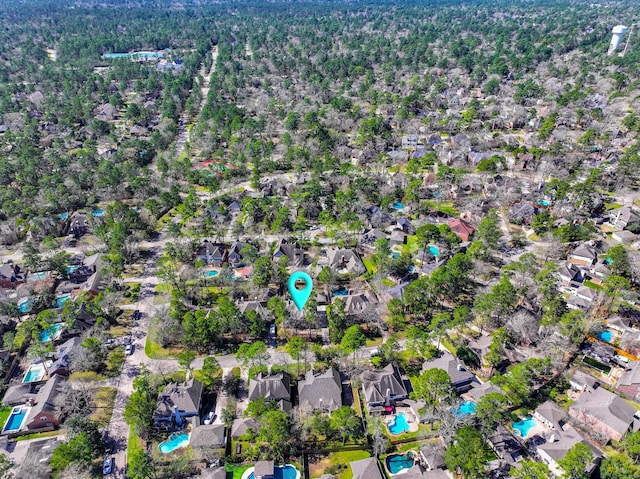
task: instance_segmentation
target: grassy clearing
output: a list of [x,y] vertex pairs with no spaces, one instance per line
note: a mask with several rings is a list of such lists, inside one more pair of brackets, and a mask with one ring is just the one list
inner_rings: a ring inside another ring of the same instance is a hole
[[17,437],[13,440],[18,441],[22,441],[34,439],[40,439],[57,436],[61,434],[61,431],[57,430],[49,431],[38,433],[29,434]]
[[372,274],[376,274],[377,272],[377,268],[373,263],[373,261],[369,258],[364,258],[363,261],[368,273]]
[[316,478],[321,476],[328,469],[332,466],[337,466],[342,470],[335,476],[341,479],[352,479],[353,477],[349,464],[351,462],[363,459],[369,458],[370,456],[369,452],[364,450],[355,450],[353,451],[344,451],[331,453],[319,461],[309,465],[311,478]]
[[100,381],[108,378],[107,376],[91,371],[87,371],[85,372],[78,372],[72,373],[69,377],[69,381],[85,382],[89,382]]
[[584,285],[595,290],[599,291],[603,291],[605,289],[600,285],[596,284],[588,280],[584,280]]
[[226,468],[227,472],[231,472],[233,475],[233,479],[241,479],[243,473],[252,466],[243,466],[227,465]]
[[104,425],[108,424],[111,418],[115,402],[117,392],[117,388],[111,387],[99,387],[93,399],[95,411],[90,417],[92,420]]
[[130,428],[128,439],[127,448],[127,461],[129,461],[133,454],[140,451],[143,451],[144,449],[142,441],[134,432],[133,428]]
[[3,427],[7,420],[10,415],[13,408],[10,406],[6,406],[4,407],[0,407],[0,427]]
[[366,340],[366,345],[367,347],[378,346],[382,344],[383,339],[380,337],[377,338],[369,339]]
[[152,359],[164,359],[175,358],[183,350],[180,348],[163,348],[155,339],[155,333],[158,329],[159,325],[156,318],[154,316],[150,321],[149,332],[145,345],[145,354]]

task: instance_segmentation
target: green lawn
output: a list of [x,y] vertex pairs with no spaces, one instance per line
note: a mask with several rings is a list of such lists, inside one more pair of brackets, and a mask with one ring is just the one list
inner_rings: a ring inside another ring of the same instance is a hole
[[588,287],[598,291],[602,291],[604,288],[600,285],[594,283],[588,280],[584,280],[584,285]]
[[316,463],[310,464],[310,477],[315,478],[320,477],[330,466],[343,465],[347,467],[337,475],[337,479],[352,479],[353,477],[352,472],[349,466],[349,463],[355,461],[368,458],[370,457],[370,452],[363,450],[355,450],[353,451],[344,451],[331,453],[322,460]]
[[376,274],[377,272],[377,267],[375,266],[370,258],[364,258],[363,261],[365,266],[367,270],[370,274]]
[[243,473],[248,469],[254,466],[243,466],[227,465],[226,468],[227,472],[232,472],[233,474],[233,479],[241,479]]
[[19,436],[14,439],[16,441],[21,441],[33,439],[44,439],[42,438],[57,436],[61,434],[61,430],[56,430],[52,431],[48,431],[39,433],[35,433]]
[[129,460],[132,456],[133,453],[143,450],[143,445],[141,439],[135,435],[133,428],[130,428],[127,446],[127,459]]
[[7,420],[13,408],[10,406],[6,406],[4,407],[0,407],[0,428],[3,427]]

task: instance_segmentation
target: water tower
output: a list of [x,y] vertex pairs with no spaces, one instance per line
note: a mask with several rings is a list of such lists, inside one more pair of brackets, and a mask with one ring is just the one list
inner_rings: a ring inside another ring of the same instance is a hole
[[622,25],[616,25],[612,30],[612,37],[608,53],[609,56],[613,54],[619,47],[621,42],[624,35],[627,31],[627,27]]

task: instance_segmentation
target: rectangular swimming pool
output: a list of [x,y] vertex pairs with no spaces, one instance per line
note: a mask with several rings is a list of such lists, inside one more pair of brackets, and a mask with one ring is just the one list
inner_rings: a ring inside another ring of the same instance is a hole
[[3,429],[4,432],[14,432],[20,430],[23,422],[30,408],[19,407],[15,407],[7,420]]
[[44,377],[45,373],[45,367],[41,364],[32,364],[27,371],[24,377],[22,382],[25,383],[40,381]]

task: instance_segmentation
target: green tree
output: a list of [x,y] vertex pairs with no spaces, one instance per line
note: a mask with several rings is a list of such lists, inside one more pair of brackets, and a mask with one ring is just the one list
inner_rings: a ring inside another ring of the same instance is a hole
[[222,369],[219,364],[215,357],[208,356],[204,359],[202,368],[200,372],[200,380],[207,388],[211,389],[215,389],[220,386],[221,382],[222,374]]
[[268,446],[270,457],[280,461],[284,460],[291,452],[291,444],[292,440],[290,419],[287,413],[279,409],[266,412],[260,420],[260,427],[258,435],[258,441],[264,443]]
[[588,445],[581,442],[574,445],[566,454],[564,458],[558,461],[558,464],[563,471],[563,479],[587,479],[591,476],[587,470],[588,466],[593,462],[593,455]]
[[609,260],[608,266],[614,275],[623,276],[629,276],[631,269],[628,255],[624,245],[619,245],[612,247],[607,251],[606,255]]
[[520,468],[512,467],[510,471],[511,478],[516,479],[548,479],[551,474],[546,464],[530,460],[520,462]]
[[497,210],[491,209],[480,222],[477,229],[476,234],[477,237],[490,247],[496,249],[499,245],[499,241],[502,235],[502,232],[500,228],[500,219]]
[[635,464],[640,465],[640,430],[632,433],[627,434],[622,443],[623,449],[626,453],[632,460]]
[[496,392],[492,392],[482,397],[477,404],[476,418],[485,437],[493,433],[498,425],[504,422],[508,416],[508,400],[503,394]]
[[142,449],[135,449],[129,458],[128,465],[128,476],[132,479],[154,479],[157,477],[153,457]]
[[196,357],[196,353],[190,350],[185,350],[178,354],[177,359],[178,357],[178,363],[179,367],[185,370],[188,377],[191,373],[192,369],[192,364]]
[[345,304],[343,300],[338,297],[327,309],[329,335],[332,343],[339,343],[344,335],[347,328],[348,320],[345,310]]
[[155,411],[157,402],[157,388],[151,383],[151,376],[148,370],[143,366],[141,366],[139,375],[133,380],[133,391],[125,407],[124,416],[125,421],[134,429],[135,434],[144,439],[148,439],[150,435],[153,421],[153,415]]
[[357,360],[357,353],[366,343],[366,337],[360,325],[353,325],[346,330],[344,335],[341,340],[341,346],[347,354],[353,353],[354,357],[354,360]]
[[[303,356],[303,352],[307,349],[307,343],[299,336],[295,336],[290,338],[286,346],[286,351],[293,359],[297,361],[297,374],[300,375],[300,360]],[[306,369],[306,363],[305,365],[305,371]]]
[[271,281],[273,274],[273,265],[270,257],[266,256],[258,258],[255,262],[253,276],[253,281],[257,286],[262,287],[266,287]]
[[417,378],[413,382],[414,390],[412,394],[416,399],[422,399],[430,406],[437,407],[444,403],[448,402],[455,394],[455,388],[452,383],[449,374],[444,370],[437,368],[433,368],[425,371]]
[[601,479],[627,479],[640,477],[640,467],[636,466],[628,456],[621,454],[613,455],[604,459],[600,466],[600,475]]
[[362,425],[360,419],[352,408],[348,406],[344,406],[333,411],[331,415],[331,425],[333,429],[337,431],[342,440],[342,444],[344,445],[347,439],[358,437],[362,434]]
[[451,444],[445,451],[444,460],[447,467],[450,471],[460,472],[465,479],[478,479],[486,477],[486,470],[490,457],[487,447],[478,430],[471,426],[465,425],[457,430]]
[[260,367],[265,365],[267,361],[270,357],[267,346],[263,341],[257,341],[251,344],[242,344],[238,350],[236,356],[245,369],[256,366]]

